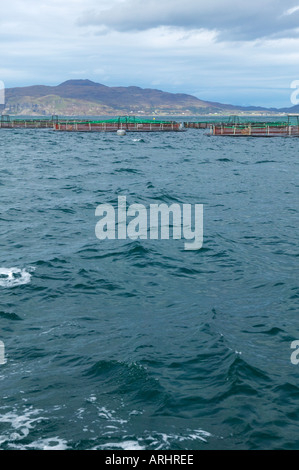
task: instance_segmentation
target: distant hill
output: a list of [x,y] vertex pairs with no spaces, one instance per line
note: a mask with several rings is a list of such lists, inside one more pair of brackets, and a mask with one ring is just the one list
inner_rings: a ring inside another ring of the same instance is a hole
[[291,114],[299,114],[299,105],[296,105],[290,108],[283,108],[279,111],[284,112]]
[[54,114],[71,116],[80,115],[114,115],[132,114],[141,115],[194,115],[220,113],[249,112],[277,112],[277,109],[271,109],[252,107],[240,107],[218,103],[203,101],[191,95],[170,93],[154,89],[143,89],[135,86],[125,87],[110,87],[87,80],[69,80],[57,86],[47,86],[39,85],[6,89],[6,104],[0,108],[2,114],[25,115],[50,115]]

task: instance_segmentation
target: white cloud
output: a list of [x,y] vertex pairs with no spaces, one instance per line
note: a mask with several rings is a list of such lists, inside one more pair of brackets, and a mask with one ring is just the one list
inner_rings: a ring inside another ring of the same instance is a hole
[[150,0],[126,0],[119,3],[113,3],[109,9],[99,6],[91,11],[87,11],[78,19],[78,24],[82,26],[93,25],[114,29],[118,31],[137,31],[151,29],[163,26],[181,27],[187,29],[210,29],[219,31],[219,37],[234,40],[249,40],[280,33],[289,37],[294,35],[294,30],[297,26],[297,18],[284,15],[285,9],[289,7],[288,11],[295,12],[297,8],[294,4],[294,0],[262,0],[252,0],[248,2],[237,0],[215,0],[208,2],[204,0]]
[[289,9],[284,12],[284,15],[291,15],[297,12],[298,10],[299,12],[299,6],[295,6],[295,7]]

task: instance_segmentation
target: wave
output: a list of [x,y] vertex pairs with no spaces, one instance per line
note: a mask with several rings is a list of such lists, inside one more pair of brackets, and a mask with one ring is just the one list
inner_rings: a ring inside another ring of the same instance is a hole
[[185,433],[180,434],[172,433],[154,432],[145,431],[143,435],[137,437],[135,436],[126,436],[125,440],[113,440],[106,444],[95,446],[92,450],[123,450],[127,451],[144,450],[152,449],[157,451],[160,450],[171,450],[173,447],[184,448],[193,442],[206,444],[209,438],[213,437],[210,433],[200,429],[193,430],[187,429]]
[[31,278],[32,274],[31,273],[35,268],[31,268],[27,270],[13,267],[11,268],[0,268],[0,287],[7,288],[11,288],[19,286],[28,284],[31,282]]

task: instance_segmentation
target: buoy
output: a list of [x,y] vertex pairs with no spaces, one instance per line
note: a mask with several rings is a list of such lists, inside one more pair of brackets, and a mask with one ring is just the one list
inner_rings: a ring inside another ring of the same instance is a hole
[[121,136],[125,136],[126,135],[126,131],[123,129],[119,130],[117,130],[117,135]]

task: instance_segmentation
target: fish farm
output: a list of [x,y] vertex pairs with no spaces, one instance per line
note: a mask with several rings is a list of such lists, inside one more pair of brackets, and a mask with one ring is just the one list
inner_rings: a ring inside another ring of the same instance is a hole
[[17,118],[6,115],[2,115],[0,121],[0,129],[50,129],[55,131],[68,132],[113,132],[123,136],[128,132],[181,132],[190,129],[209,129],[209,136],[251,137],[299,137],[299,115],[291,115],[287,116],[287,120],[282,122],[258,122],[251,121],[245,122],[241,122],[237,116],[230,117],[226,122],[221,121],[183,122],[152,119],[143,119],[132,116],[126,116],[100,120],[85,120],[60,118],[55,115],[51,117],[24,119]]

